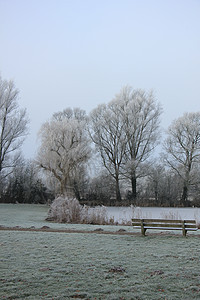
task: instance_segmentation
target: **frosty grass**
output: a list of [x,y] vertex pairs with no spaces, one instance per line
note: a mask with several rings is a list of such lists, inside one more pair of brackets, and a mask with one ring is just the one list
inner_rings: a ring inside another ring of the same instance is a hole
[[[171,235],[151,235],[144,237],[137,235],[108,235],[93,233],[60,233],[38,232],[0,231],[0,299],[117,299],[185,299],[200,299],[200,265],[199,234],[190,234],[185,238],[180,234]],[[40,213],[34,219],[35,208],[30,214],[31,206],[29,206],[29,213],[27,218],[40,222]],[[0,204],[0,224],[8,222],[9,211],[6,212],[7,221],[2,218],[4,210]],[[25,210],[23,210],[23,221],[20,225],[25,224]],[[113,226],[113,231],[117,231],[118,227]],[[29,222],[27,227],[33,223]],[[15,209],[17,214],[17,205]]]

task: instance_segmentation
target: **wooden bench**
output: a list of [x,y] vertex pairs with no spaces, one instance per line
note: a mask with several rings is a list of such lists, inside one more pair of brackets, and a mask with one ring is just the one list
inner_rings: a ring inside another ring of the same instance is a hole
[[198,229],[195,220],[178,220],[158,219],[134,219],[136,218],[132,219],[132,226],[135,228],[141,228],[141,232],[145,237],[145,233],[147,229],[167,230],[182,230],[183,236],[186,236],[188,230],[189,231],[195,231]]

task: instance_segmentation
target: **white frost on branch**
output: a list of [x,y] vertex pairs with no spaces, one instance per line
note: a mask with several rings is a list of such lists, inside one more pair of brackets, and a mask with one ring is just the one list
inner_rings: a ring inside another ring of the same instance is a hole
[[9,81],[3,80],[0,76],[0,173],[1,177],[6,176],[12,173],[13,169],[18,163],[20,158],[20,154],[19,150],[23,143],[28,131],[27,130],[28,121],[27,114],[25,109],[19,109],[17,100],[18,100],[19,91],[16,89],[13,81]]
[[90,142],[88,138],[86,127],[87,119],[83,110],[78,109],[70,110],[72,109],[67,109],[62,112],[54,114],[51,120],[42,125],[40,132],[41,144],[37,158],[37,165],[41,168],[48,174],[56,179],[59,186],[59,194],[66,194],[67,190],[67,186],[71,185],[73,181],[77,181],[77,177],[80,177],[81,170],[83,170],[85,164],[90,157],[91,150],[90,149]]

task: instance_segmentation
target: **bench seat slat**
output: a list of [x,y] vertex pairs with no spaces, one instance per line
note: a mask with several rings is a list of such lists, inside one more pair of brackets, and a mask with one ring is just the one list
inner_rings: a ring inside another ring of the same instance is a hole
[[[146,227],[160,227],[164,226],[165,227],[170,227],[168,228],[172,227],[173,229],[173,227],[180,228],[180,230],[183,226],[183,224],[175,224],[177,223],[171,224],[160,224],[156,223],[158,224],[152,223],[144,223],[146,222],[143,223],[144,227],[148,228]],[[184,227],[191,228],[196,228],[196,226],[194,225],[187,225]]]
[[[149,229],[164,230],[179,230],[183,228],[171,227],[150,227],[144,226],[145,229]],[[199,229],[197,227],[191,228],[187,228],[186,226],[185,230],[190,231],[195,231]],[[139,226],[132,226],[137,229],[141,229],[141,226],[137,225]]]
[[[149,227],[145,226],[143,227],[146,229],[153,229],[168,230],[179,230],[183,228],[177,227],[163,227],[165,226],[161,227],[155,227],[147,226]],[[185,230],[190,231],[195,231],[198,229],[196,228],[185,228]]]

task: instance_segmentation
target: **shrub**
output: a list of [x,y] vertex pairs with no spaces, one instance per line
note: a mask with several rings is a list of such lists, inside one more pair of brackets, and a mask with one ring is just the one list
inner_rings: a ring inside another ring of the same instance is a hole
[[85,223],[94,224],[104,225],[109,223],[108,220],[106,207],[102,206],[100,206],[93,208],[89,208],[85,206],[84,205],[83,212],[84,217],[85,215],[86,221]]
[[108,224],[107,212],[106,208],[102,206],[102,207],[91,208],[85,205],[84,206],[80,205],[79,201],[77,199],[73,198],[65,198],[60,196],[53,201],[50,207],[48,214],[47,221],[53,221],[61,223],[74,223],[97,224]]

